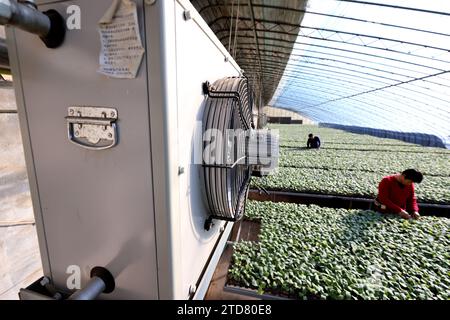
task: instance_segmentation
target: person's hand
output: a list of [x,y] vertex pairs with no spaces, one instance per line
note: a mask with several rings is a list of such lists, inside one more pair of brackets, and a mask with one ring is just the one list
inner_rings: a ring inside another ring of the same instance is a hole
[[404,210],[403,210],[399,213],[400,217],[402,217],[404,219],[409,219],[412,217]]
[[412,218],[417,220],[420,219],[420,214],[418,212],[414,212],[411,216],[412,216]]

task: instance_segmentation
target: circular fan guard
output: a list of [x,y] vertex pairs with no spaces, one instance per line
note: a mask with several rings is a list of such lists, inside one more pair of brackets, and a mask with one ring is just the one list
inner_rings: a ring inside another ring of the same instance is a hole
[[203,137],[206,138],[203,145],[203,158],[202,175],[204,186],[205,197],[209,208],[210,216],[204,227],[208,230],[213,219],[218,219],[232,221],[238,221],[243,217],[245,205],[248,193],[251,174],[251,167],[248,163],[246,155],[246,141],[249,130],[253,128],[252,115],[252,96],[249,88],[248,79],[244,77],[229,77],[215,81],[212,86],[208,83],[204,83],[204,92],[207,96],[203,118]]

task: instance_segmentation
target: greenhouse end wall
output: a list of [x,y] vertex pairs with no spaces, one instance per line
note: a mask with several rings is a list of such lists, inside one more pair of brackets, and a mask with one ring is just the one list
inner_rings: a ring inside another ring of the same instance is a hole
[[322,127],[338,129],[353,133],[360,134],[364,134],[384,138],[395,139],[424,146],[431,147],[447,148],[450,149],[450,142],[446,144],[444,142],[441,138],[435,135],[421,133],[409,132],[402,132],[379,129],[373,128],[354,126],[343,125],[330,123],[319,123],[319,127]]

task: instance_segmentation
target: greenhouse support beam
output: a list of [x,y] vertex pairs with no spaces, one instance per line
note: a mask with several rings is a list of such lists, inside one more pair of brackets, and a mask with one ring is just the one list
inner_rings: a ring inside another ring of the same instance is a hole
[[332,102],[334,102],[355,97],[361,95],[377,91],[383,90],[388,88],[395,87],[401,85],[406,84],[417,81],[423,80],[428,78],[437,76],[449,73],[450,71],[450,70],[446,71],[440,72],[439,73],[417,78],[411,80],[405,81],[399,83],[386,86],[370,90],[356,94],[344,97],[341,97],[334,99],[328,101],[314,106],[310,106],[313,108],[316,107]]
[[[323,61],[327,61],[339,63],[351,66],[354,66],[359,68],[372,70],[378,72],[385,73],[397,76],[409,78],[414,78],[414,76],[408,75],[403,74],[395,72],[372,67],[365,65],[354,63],[349,62],[337,59],[328,58],[309,55],[294,54],[294,53],[291,54],[278,51],[266,50],[261,50],[264,56],[271,58],[281,58],[276,55],[281,55],[289,57],[297,57],[311,59],[315,59]],[[246,52],[250,51],[256,51],[253,49],[249,48],[239,49]],[[297,59],[290,59],[290,62],[303,62],[303,60]],[[365,62],[369,63],[368,61]],[[290,65],[290,63],[287,64]]]
[[439,15],[450,16],[450,13],[448,12],[437,11],[433,10],[429,10],[411,7],[400,6],[381,3],[377,3],[365,1],[353,0],[336,0],[340,2],[345,2],[359,4],[377,6],[381,7],[385,7],[395,9],[399,9],[413,11],[424,13],[434,14],[435,15]]
[[[368,38],[378,40],[390,41],[392,42],[399,43],[427,48],[448,52],[450,48],[447,48],[432,46],[422,43],[408,41],[398,40],[400,39],[389,38],[367,34],[357,33],[340,30],[307,26],[281,21],[276,20],[260,19],[255,19],[255,21],[262,25],[266,24],[270,24],[278,26],[284,26],[292,28],[284,34],[293,35],[293,31],[297,29],[301,31],[301,29],[306,29],[310,30],[330,32],[336,34],[350,35],[352,36]],[[209,24],[212,29],[216,32],[218,32],[212,28],[213,25],[221,20],[230,21],[228,20],[232,18],[229,16],[222,16],[215,19]],[[242,21],[252,21],[248,18],[243,17],[239,19]],[[239,29],[242,31],[245,29]],[[260,31],[266,31],[265,29]]]
[[[258,59],[260,75],[262,72],[261,56],[260,51],[259,44],[258,35],[256,31],[256,27],[254,11],[253,7],[252,0],[248,0],[248,4],[250,11],[250,15],[253,28],[253,32],[254,40],[256,48],[257,55]],[[259,83],[258,84],[261,88],[261,83]]]
[[[427,74],[426,72],[414,70],[406,68],[391,65],[371,60],[364,59],[346,56],[333,53],[313,50],[309,50],[304,48],[300,49],[301,48],[293,48],[293,52],[297,50],[307,53],[312,54],[317,54],[326,56],[333,57],[348,59],[355,61],[359,61],[363,63],[367,63],[375,65],[383,66],[389,68],[401,70],[413,73]],[[250,46],[253,44],[249,43],[240,41],[240,50],[255,50]],[[289,54],[285,52],[277,50],[263,50],[266,52],[277,54]],[[288,47],[285,46],[277,45],[271,44],[273,45],[267,45],[266,47],[278,48],[283,49]],[[292,53],[292,56],[297,56],[301,57],[304,55]],[[435,69],[439,71],[443,71],[444,70]],[[397,62],[403,63],[401,60]],[[379,59],[384,58],[380,56]],[[342,61],[341,59],[337,61]]]
[[[253,4],[253,8],[266,9],[273,9],[283,11],[299,13],[316,15],[321,16],[332,18],[347,20],[378,25],[388,27],[398,28],[412,31],[423,32],[443,36],[450,36],[449,34],[423,29],[407,27],[399,25],[391,24],[387,23],[379,22],[372,20],[360,19],[351,17],[328,14],[302,9],[292,8],[266,4]],[[199,13],[201,14],[205,11],[211,9],[221,7],[229,7],[229,4],[211,4],[202,8]],[[417,9],[425,13],[434,13],[447,15],[449,13],[441,12],[431,12],[428,10],[423,10]],[[403,9],[410,10],[414,10],[414,8],[403,7]]]
[[[369,45],[348,42],[335,40],[322,37],[322,38],[318,37],[308,36],[296,33],[266,29],[257,29],[257,32],[268,33],[272,33],[278,35],[290,35],[303,38],[318,40],[336,43],[365,48],[395,53],[428,60],[449,64],[449,61],[419,55],[408,52],[401,51],[395,50],[388,48],[382,48]],[[227,32],[227,29],[223,29],[216,31],[216,36],[222,41],[224,36],[219,36],[220,33]],[[251,32],[253,29],[245,28],[241,28],[240,31],[247,32]],[[444,49],[440,49],[448,52],[449,49]],[[269,37],[265,37],[263,38],[269,40]],[[239,39],[240,35],[236,35]],[[401,41],[397,41],[397,43],[401,43]],[[280,42],[284,40],[279,39]],[[426,46],[422,46],[423,49]],[[292,43],[296,43],[295,41]]]
[[[402,63],[419,67],[427,69],[431,69],[437,71],[443,71],[444,69],[435,68],[424,64],[420,64],[404,60],[397,59],[393,58],[383,55],[378,55],[352,50],[322,45],[311,43],[296,41],[292,41],[280,38],[272,37],[264,37],[265,40],[274,41],[274,42],[292,44],[296,44],[303,45],[325,49],[327,49],[349,53],[372,57],[390,61],[394,61],[400,63]],[[245,35],[237,35],[237,37],[246,39],[252,37]],[[268,44],[265,46],[279,47],[279,45],[272,44]],[[300,50],[295,48],[292,50]],[[403,54],[405,52],[397,52]],[[359,45],[363,48],[365,46]],[[276,32],[274,31],[268,31],[271,32]],[[380,50],[382,49],[376,48]]]

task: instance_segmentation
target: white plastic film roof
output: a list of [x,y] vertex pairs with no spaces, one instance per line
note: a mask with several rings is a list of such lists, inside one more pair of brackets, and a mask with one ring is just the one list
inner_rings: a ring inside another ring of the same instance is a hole
[[296,111],[318,122],[376,128],[395,131],[424,133],[436,135],[449,145],[450,138],[450,0],[378,0],[366,1],[344,0],[309,0],[290,59],[270,105]]

